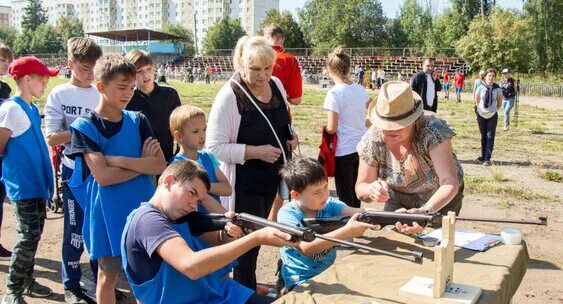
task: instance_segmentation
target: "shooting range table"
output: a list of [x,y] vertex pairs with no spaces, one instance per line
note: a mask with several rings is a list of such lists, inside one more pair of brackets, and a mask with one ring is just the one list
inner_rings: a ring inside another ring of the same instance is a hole
[[[434,253],[433,248],[415,244],[414,239],[389,229],[381,233],[378,237],[370,238],[369,246],[401,253],[414,250],[422,251],[424,255],[423,264],[418,264],[382,255],[365,253],[358,250],[339,260],[327,270],[316,277],[277,300],[275,304],[342,303],[358,304],[379,303],[405,303],[406,299],[399,297],[399,289],[414,276],[419,276],[433,278],[434,270]],[[526,271],[529,258],[525,242],[520,245],[509,245],[499,244],[484,252],[478,252],[456,247],[454,269],[453,282],[482,287],[482,294],[477,303],[484,304],[507,304],[518,289]]]

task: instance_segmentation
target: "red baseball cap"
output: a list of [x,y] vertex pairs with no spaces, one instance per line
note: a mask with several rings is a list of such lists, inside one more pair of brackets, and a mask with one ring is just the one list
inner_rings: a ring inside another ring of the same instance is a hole
[[42,62],[37,58],[33,56],[25,56],[27,57],[22,57],[15,60],[11,63],[8,69],[8,73],[12,76],[14,80],[18,79],[26,75],[30,75],[34,74],[36,75],[53,77],[58,75],[59,71],[58,69],[50,68],[48,67]]

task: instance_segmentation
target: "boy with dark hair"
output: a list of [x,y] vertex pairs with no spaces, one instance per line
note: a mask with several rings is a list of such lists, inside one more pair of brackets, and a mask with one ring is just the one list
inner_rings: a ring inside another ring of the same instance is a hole
[[[67,182],[74,170],[74,161],[68,156],[71,138],[69,127],[77,118],[94,110],[99,101],[99,93],[92,84],[94,80],[94,67],[97,61],[102,55],[102,50],[92,39],[83,37],[74,37],[69,39],[67,43],[68,55],[68,67],[72,71],[70,81],[55,87],[48,96],[44,111],[47,143],[51,146],[64,145],[63,157],[61,161],[61,174],[64,218],[62,252],[62,270],[61,274],[65,292],[65,302],[78,304],[89,303],[95,303],[84,292],[80,285],[82,275],[80,267],[80,257],[84,251],[82,229],[84,218],[84,211],[76,202],[75,198],[69,188]],[[94,259],[90,263],[95,279],[98,266]]]
[[127,110],[134,111],[139,111],[147,117],[154,132],[155,138],[159,141],[167,163],[174,156],[174,141],[168,127],[170,115],[175,108],[182,105],[177,91],[170,86],[157,84],[154,80],[155,74],[155,67],[152,59],[149,53],[141,50],[132,50],[124,57],[135,66],[136,72],[136,85],[133,97],[127,106]]
[[[0,44],[0,77],[7,74],[7,70],[10,64],[13,60],[13,53],[9,47],[3,44]],[[4,184],[1,180],[2,164],[2,159],[0,155],[0,228],[1,230],[3,215],[3,205],[6,195]],[[10,97],[11,89],[7,83],[0,80],[0,106],[2,102]],[[0,244],[0,260],[8,260],[11,258],[12,252],[5,248]]]
[[[289,226],[304,227],[302,220],[306,218],[324,218],[338,216],[352,216],[345,226],[325,235],[339,239],[345,239],[361,236],[367,228],[374,228],[375,226],[357,221],[358,213],[364,211],[364,208],[353,208],[338,200],[329,196],[328,179],[322,166],[319,162],[311,158],[297,157],[288,162],[281,170],[281,174],[289,189],[292,201],[281,208],[278,215],[278,222]],[[279,275],[284,283],[278,282],[278,294],[282,293],[280,285],[284,284],[287,291],[322,272],[334,263],[336,256],[335,244],[318,238],[312,242],[300,242],[295,248],[284,247],[280,250],[282,263]]]
[[49,78],[58,75],[58,70],[49,68],[38,59],[30,56],[20,58],[12,63],[8,69],[8,73],[15,79],[17,90],[13,97],[3,102],[0,108],[0,152],[3,156],[2,165],[2,175],[8,197],[14,205],[14,212],[16,217],[18,240],[14,248],[6,281],[6,294],[1,303],[24,303],[23,294],[38,297],[49,297],[52,293],[49,288],[36,282],[33,276],[34,261],[46,216],[46,201],[52,197],[53,191],[53,176],[51,163],[45,141],[41,129],[41,119],[38,109],[32,102],[33,97],[40,98],[46,89]]
[[72,138],[69,154],[75,156],[75,169],[69,181],[69,185],[76,199],[84,211],[84,222],[83,229],[84,243],[90,257],[98,262],[97,303],[116,303],[114,289],[118,274],[121,270],[120,239],[128,214],[134,209],[138,207],[140,202],[148,200],[155,191],[151,176],[160,174],[165,168],[164,156],[158,142],[153,137],[152,130],[146,117],[142,114],[124,110],[133,95],[136,71],[133,65],[120,56],[108,55],[99,60],[95,68],[95,85],[100,95],[99,105],[93,111],[75,120],[70,127]]
[[[271,303],[276,299],[257,295],[253,290],[247,288],[230,278],[222,278],[219,270],[247,251],[259,245],[284,246],[296,246],[290,240],[292,236],[270,227],[261,229],[237,239],[232,239],[222,231],[204,233],[200,238],[215,247],[208,248],[191,235],[188,224],[173,224],[178,219],[196,210],[198,202],[211,187],[206,171],[191,160],[181,160],[171,164],[160,176],[157,189],[152,198],[129,215],[122,238],[122,261],[126,275],[135,296],[141,303],[231,303],[236,304],[249,303]],[[235,213],[227,212],[226,217],[233,217]]]

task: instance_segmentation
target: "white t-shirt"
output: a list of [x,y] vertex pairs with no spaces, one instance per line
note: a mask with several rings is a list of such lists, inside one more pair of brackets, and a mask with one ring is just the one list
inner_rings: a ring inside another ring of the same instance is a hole
[[[69,83],[65,83],[57,86],[51,91],[47,99],[44,110],[46,135],[47,137],[54,133],[69,130],[69,126],[79,117],[93,111],[99,102],[99,94],[95,87],[91,86],[87,88],[78,87]],[[74,161],[65,156],[62,160],[62,163],[69,168],[74,169]],[[64,144],[66,150],[70,147],[70,142]]]
[[343,84],[338,84],[328,91],[325,100],[323,108],[334,112],[338,113],[337,143],[335,156],[345,156],[356,152],[356,147],[359,142],[366,131],[365,120],[366,105],[369,101],[369,96],[361,85],[353,83],[349,85]]
[[434,80],[430,74],[426,73],[427,88],[426,95],[426,100],[428,104],[429,107],[433,106],[434,100],[434,99],[436,92]]
[[12,131],[11,138],[17,137],[21,135],[27,131],[31,126],[31,122],[25,112],[19,104],[12,100],[5,100],[0,107],[0,127],[8,129]]

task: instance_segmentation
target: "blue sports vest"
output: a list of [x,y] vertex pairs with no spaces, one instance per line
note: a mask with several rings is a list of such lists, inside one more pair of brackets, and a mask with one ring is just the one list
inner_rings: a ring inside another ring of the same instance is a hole
[[[151,176],[144,174],[122,183],[106,186],[100,186],[95,180],[91,173],[83,180],[83,170],[85,162],[82,156],[77,156],[75,160],[75,169],[68,183],[76,199],[84,211],[83,235],[85,247],[92,260],[107,256],[120,256],[120,239],[129,213],[136,208],[143,202],[149,200],[154,193],[154,185]],[[139,128],[139,118],[137,113],[123,110],[122,115],[123,120],[121,130],[110,138],[104,137],[89,119],[81,117],[75,120],[70,127],[71,132],[78,130],[101,147],[101,153],[106,156],[122,156],[136,158],[141,157],[142,145]]]
[[7,195],[11,201],[15,201],[34,198],[51,199],[53,192],[54,185],[53,172],[48,150],[41,129],[41,118],[38,109],[34,104],[28,105],[24,100],[17,96],[10,98],[19,105],[27,115],[31,123],[31,127],[22,134],[16,137],[10,138],[7,142],[3,157],[2,170],[2,178],[6,189]]
[[[230,304],[245,303],[254,292],[229,278],[224,279],[219,272],[215,272],[196,280],[192,280],[178,271],[163,260],[160,269],[153,279],[141,284],[135,284],[130,278],[129,267],[127,263],[127,259],[125,247],[125,242],[130,225],[137,211],[141,208],[153,208],[148,204],[142,206],[131,213],[128,218],[123,233],[121,244],[121,254],[124,271],[127,277],[133,292],[136,298],[143,303],[164,303],[168,304],[181,303],[185,304],[192,303],[219,304],[219,303]],[[172,226],[186,242],[192,251],[198,251],[206,248],[197,240],[191,236],[188,225],[184,224],[172,224]]]
[[[205,169],[209,177],[210,183],[216,183],[217,181],[214,164],[209,155],[210,151],[204,150],[200,150],[198,153],[198,158],[197,162]],[[187,156],[177,153],[170,161],[170,163],[180,160],[190,160]],[[210,194],[217,202],[221,202],[219,195]]]

